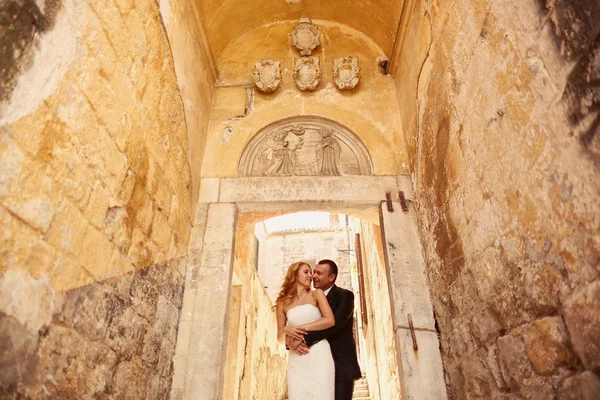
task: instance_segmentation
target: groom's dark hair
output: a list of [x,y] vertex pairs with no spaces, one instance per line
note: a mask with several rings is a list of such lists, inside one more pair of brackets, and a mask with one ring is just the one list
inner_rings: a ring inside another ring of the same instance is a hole
[[318,264],[327,264],[329,267],[329,275],[335,274],[335,276],[334,283],[337,278],[338,274],[338,268],[337,264],[333,261],[328,259],[326,259],[319,261]]

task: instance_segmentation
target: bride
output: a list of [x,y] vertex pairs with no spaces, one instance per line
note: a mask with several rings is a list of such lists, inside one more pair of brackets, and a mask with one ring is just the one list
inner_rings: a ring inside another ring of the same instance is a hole
[[[276,309],[278,329],[278,339],[282,344],[288,336],[302,341],[306,332],[322,330],[334,326],[335,321],[333,313],[325,295],[321,289],[311,290],[312,270],[308,264],[301,262],[296,262],[289,267],[275,305]],[[335,378],[334,363],[329,344],[325,339],[311,346],[309,354],[299,355],[293,351],[289,351],[287,376],[288,384],[288,394],[289,400],[334,400]]]

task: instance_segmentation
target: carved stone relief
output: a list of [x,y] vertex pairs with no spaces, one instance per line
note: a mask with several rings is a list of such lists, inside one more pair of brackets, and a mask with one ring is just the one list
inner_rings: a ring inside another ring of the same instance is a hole
[[333,78],[336,85],[340,90],[351,90],[355,88],[359,81],[360,75],[360,68],[358,64],[358,58],[352,57],[334,58]]
[[318,57],[314,57],[304,57],[297,59],[293,71],[293,77],[298,88],[304,91],[309,90],[311,91],[315,89],[319,83],[321,77],[320,60]]
[[320,45],[320,32],[312,23],[311,18],[304,16],[299,19],[298,25],[289,35],[291,39],[292,45],[299,49],[302,56],[310,56],[313,50]]
[[352,175],[372,175],[371,159],[364,145],[350,130],[335,122],[324,118],[313,116],[300,116],[285,119],[272,124],[264,128],[255,135],[244,150],[238,169],[239,176],[329,176]]
[[269,59],[265,59],[255,63],[255,68],[253,72],[255,85],[261,92],[270,93],[275,91],[279,87],[281,80],[280,62]]

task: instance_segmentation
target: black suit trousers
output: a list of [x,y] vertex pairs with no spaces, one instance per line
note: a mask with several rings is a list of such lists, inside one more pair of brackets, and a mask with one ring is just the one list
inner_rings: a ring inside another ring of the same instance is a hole
[[354,387],[354,380],[348,381],[335,381],[335,400],[351,400],[353,395]]

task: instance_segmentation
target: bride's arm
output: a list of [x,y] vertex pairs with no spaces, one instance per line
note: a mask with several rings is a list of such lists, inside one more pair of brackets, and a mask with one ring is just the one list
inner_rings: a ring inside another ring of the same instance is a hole
[[301,325],[300,327],[308,331],[318,331],[326,329],[334,326],[335,322],[334,316],[331,308],[324,293],[322,289],[317,289],[313,292],[313,296],[316,298],[318,307],[323,315],[321,319],[305,324]]
[[278,328],[277,333],[277,338],[280,343],[284,343],[286,335],[299,340],[303,340],[304,336],[303,335],[307,332],[301,327],[293,327],[289,325],[286,325],[287,319],[283,309],[284,309],[283,303],[277,303],[276,309],[277,323]]

